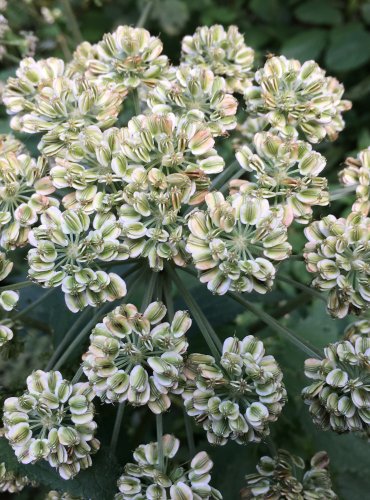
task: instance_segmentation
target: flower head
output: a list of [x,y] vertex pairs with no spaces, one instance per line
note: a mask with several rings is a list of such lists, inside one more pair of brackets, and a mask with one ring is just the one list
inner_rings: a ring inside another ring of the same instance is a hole
[[172,111],[178,116],[185,115],[189,121],[204,122],[210,127],[214,136],[225,134],[236,127],[236,115],[238,102],[232,95],[226,92],[226,84],[224,78],[214,75],[210,69],[199,67],[193,67],[183,64],[176,72],[176,79],[165,81],[155,87],[148,97],[148,105],[153,113],[168,113]]
[[31,481],[26,476],[22,476],[14,472],[7,469],[6,465],[3,461],[0,465],[0,493],[18,493],[22,491],[25,487],[30,485],[34,486],[36,484]]
[[85,469],[91,465],[91,459],[90,455],[99,449],[99,441],[94,438],[96,427],[94,420],[94,407],[92,401],[94,394],[88,383],[81,383],[73,384],[62,378],[61,373],[56,371],[46,372],[38,370],[27,378],[27,391],[19,397],[12,397],[5,400],[4,407],[4,417],[5,435],[13,449],[19,461],[25,464],[34,463],[42,459],[47,460],[51,466],[56,468],[63,479],[68,479],[76,475],[80,469]]
[[322,154],[312,151],[311,145],[303,141],[293,140],[286,140],[269,132],[260,132],[254,135],[254,151],[244,144],[236,154],[237,159],[242,168],[251,173],[254,184],[247,183],[244,189],[257,190],[262,197],[270,200],[274,206],[281,206],[289,212],[290,218],[302,223],[307,223],[311,217],[313,206],[326,206],[329,202],[329,195],[326,189],[328,181],[323,177],[318,176],[325,167],[326,161]]
[[258,442],[265,436],[269,434],[269,423],[276,421],[286,401],[286,392],[282,379],[282,373],[273,356],[265,355],[264,344],[251,334],[242,340],[230,337],[224,341],[221,359],[218,364],[212,356],[199,354],[190,354],[186,363],[187,386],[182,395],[187,413],[201,423],[207,434],[208,441],[214,444],[225,445],[230,438],[241,444],[252,441]]
[[100,269],[96,261],[124,260],[128,257],[127,248],[120,244],[118,240],[121,231],[114,216],[95,220],[93,227],[90,227],[90,217],[83,212],[67,210],[63,212],[53,206],[41,215],[41,225],[34,228],[29,235],[30,243],[35,247],[28,251],[29,276],[46,288],[62,286],[68,308],[74,312],[82,309],[88,305],[95,307],[107,301],[113,301],[124,296],[126,292],[125,282],[116,273],[107,273]]
[[337,432],[368,431],[370,422],[370,405],[369,388],[370,366],[370,337],[367,324],[357,322],[347,328],[346,339],[330,345],[324,349],[325,358],[321,360],[308,358],[305,362],[305,375],[313,380],[312,384],[304,388],[302,394],[305,402],[309,405],[309,409],[315,423],[325,430],[331,429]]
[[317,143],[327,137],[331,140],[335,140],[338,134],[345,126],[341,113],[351,108],[351,102],[342,99],[344,88],[336,79],[325,76],[325,72],[313,61],[307,61],[302,66],[298,60],[288,59],[284,56],[270,57],[262,68],[256,72],[255,78],[257,85],[245,88],[244,96],[249,112],[258,116],[265,115],[272,127],[288,137],[302,133],[309,142]]
[[369,214],[370,208],[370,147],[358,153],[357,158],[348,157],[345,162],[345,167],[339,174],[340,181],[346,186],[356,186],[356,201],[352,206],[352,210],[360,212],[366,216]]
[[211,479],[210,473],[213,463],[207,453],[203,451],[196,454],[187,467],[179,466],[173,460],[178,451],[180,444],[179,440],[172,435],[167,434],[162,437],[163,455],[166,462],[162,470],[159,461],[158,443],[154,442],[144,445],[140,445],[134,452],[135,463],[126,464],[123,475],[118,480],[118,487],[120,492],[115,495],[115,500],[124,500],[135,499],[140,500],[149,499],[178,500],[187,498],[202,499],[222,499],[221,493],[209,484]]
[[148,405],[154,413],[160,413],[168,409],[171,403],[169,393],[181,394],[185,381],[183,373],[184,362],[183,357],[188,345],[185,334],[191,325],[191,320],[185,311],[177,311],[171,322],[161,322],[167,311],[165,306],[160,302],[153,302],[141,314],[133,304],[124,304],[116,308],[104,318],[102,323],[97,324],[90,337],[90,344],[88,352],[84,356],[83,369],[97,395],[105,402],[127,401],[136,406]]
[[182,43],[182,61],[191,66],[198,66],[210,69],[216,75],[224,77],[226,81],[228,91],[243,93],[244,89],[251,84],[251,70],[254,60],[254,51],[245,44],[244,37],[238,30],[237,26],[229,26],[227,31],[220,25],[214,25],[210,27],[205,26],[197,28],[196,32],[191,36],[184,36]]
[[369,243],[370,219],[353,211],[347,218],[337,218],[333,215],[326,216],[320,221],[316,221],[309,225],[304,231],[308,241],[305,246],[304,253],[307,270],[316,275],[311,285],[322,291],[329,291],[328,304],[328,310],[332,316],[341,318],[352,312],[359,313],[369,307],[370,299],[370,291],[369,278],[370,274]]
[[265,456],[261,457],[257,466],[257,473],[246,475],[247,487],[242,490],[242,500],[255,499],[261,500],[268,499],[285,499],[303,500],[320,499],[324,500],[337,499],[337,496],[332,489],[332,484],[328,470],[329,460],[327,453],[323,451],[315,454],[310,461],[310,468],[304,471],[305,464],[302,458],[292,455],[288,451],[280,449],[275,457]]
[[231,290],[251,292],[253,290],[264,293],[271,288],[275,274],[274,261],[279,261],[285,259],[289,256],[291,247],[287,240],[287,228],[281,221],[282,214],[269,208],[269,202],[265,199],[256,197],[247,193],[236,193],[226,200],[220,192],[209,193],[205,198],[207,211],[197,210],[192,212],[189,217],[188,225],[190,233],[186,246],[187,251],[191,254],[196,267],[201,271],[200,281],[207,283],[208,288],[212,291],[221,294]]
[[149,86],[154,86],[157,82],[163,78],[168,66],[168,60],[167,56],[161,55],[163,49],[163,45],[159,38],[151,36],[149,32],[142,28],[135,28],[128,26],[119,26],[115,32],[104,35],[103,40],[96,45],[91,59],[87,62],[88,74],[98,78],[101,81],[112,82],[116,84],[121,88],[135,88],[142,84]]

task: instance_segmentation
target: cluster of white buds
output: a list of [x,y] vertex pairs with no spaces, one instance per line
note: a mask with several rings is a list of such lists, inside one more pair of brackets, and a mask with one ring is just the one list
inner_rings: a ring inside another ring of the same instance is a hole
[[50,207],[41,216],[41,225],[34,228],[29,235],[29,241],[35,248],[28,252],[29,274],[31,278],[47,288],[61,286],[64,293],[67,306],[71,311],[76,312],[89,305],[95,307],[107,301],[113,301],[126,295],[126,285],[123,279],[114,273],[107,273],[99,268],[95,260],[106,261],[118,260],[127,258],[127,252],[118,241],[120,230],[119,226],[113,215],[107,218],[95,219],[92,229],[89,216],[80,211],[67,210],[61,213],[57,207]]
[[40,460],[47,460],[51,466],[56,468],[63,479],[69,479],[76,475],[80,469],[85,469],[91,465],[91,455],[99,449],[100,443],[94,436],[96,428],[96,424],[94,420],[94,407],[91,402],[94,397],[94,393],[88,383],[81,383],[73,384],[62,378],[61,373],[57,371],[45,372],[38,370],[30,375],[27,379],[27,391],[18,397],[11,397],[5,400],[3,418],[5,430],[5,435],[13,449],[19,461],[25,464],[34,463]]
[[[332,488],[331,480],[328,469],[329,462],[329,458],[326,452],[322,451],[315,454],[310,461],[310,468],[305,471],[305,462],[301,457],[290,454],[287,450],[279,449],[275,457],[265,456],[261,457],[256,468],[257,472],[246,476],[247,486],[241,491],[241,499],[246,500],[256,499],[259,500],[274,499],[309,500],[333,500],[338,498]],[[299,474],[299,469],[305,473]]]
[[26,486],[36,486],[36,484],[29,480],[28,477],[18,474],[12,471],[7,470],[6,465],[3,461],[0,465],[0,493],[8,493],[12,494],[21,492]]
[[318,176],[326,166],[326,160],[321,154],[313,151],[311,145],[303,141],[285,139],[270,132],[260,132],[255,134],[253,139],[254,151],[247,145],[242,146],[236,155],[238,161],[241,167],[252,174],[252,182],[244,181],[239,181],[240,190],[247,190],[271,201],[272,206],[281,206],[286,213],[285,218],[286,224],[294,220],[304,224],[308,222],[312,215],[312,207],[329,205],[329,196],[326,178]]
[[0,224],[1,232],[0,243],[3,248],[13,250],[28,243],[28,237],[31,226],[37,223],[39,215],[49,207],[58,205],[58,199],[47,196],[55,191],[46,172],[46,161],[42,156],[36,161],[27,154],[10,151],[0,157]]
[[309,409],[315,423],[325,430],[332,429],[337,432],[366,431],[370,423],[370,402],[369,391],[370,369],[370,344],[369,321],[362,321],[349,325],[346,331],[346,339],[327,346],[324,350],[325,356],[322,360],[313,358],[305,360],[305,373],[307,377],[313,380],[312,384],[304,388],[302,394],[305,401],[309,405]]
[[308,271],[317,275],[311,284],[322,291],[329,291],[328,302],[328,310],[332,316],[341,318],[352,312],[359,314],[370,306],[370,260],[369,247],[370,219],[358,212],[353,212],[346,218],[337,218],[333,215],[325,216],[322,220],[313,222],[304,231],[308,241],[305,246],[304,255]]
[[327,137],[331,140],[336,140],[338,133],[345,127],[341,113],[351,108],[351,102],[342,99],[344,88],[335,78],[325,76],[325,72],[313,61],[308,61],[301,65],[299,61],[280,56],[269,58],[262,69],[258,70],[255,75],[256,85],[247,87],[244,93],[247,109],[251,114],[257,117],[262,116],[266,118],[271,127],[286,137],[295,137],[301,133],[310,143],[317,143]]
[[91,335],[89,350],[84,356],[83,369],[94,391],[106,403],[128,401],[135,406],[147,405],[155,413],[160,413],[168,409],[171,403],[170,394],[181,394],[185,386],[184,365],[183,356],[186,352],[188,345],[185,335],[191,324],[191,320],[186,311],[177,311],[171,322],[161,322],[168,311],[162,302],[152,302],[141,314],[133,304],[124,304],[116,308],[104,318],[102,323],[97,324]]
[[253,441],[258,442],[269,433],[269,423],[276,421],[286,401],[286,392],[282,379],[282,372],[273,356],[265,354],[263,343],[254,336],[250,335],[241,340],[231,337],[224,341],[221,359],[219,363],[211,356],[200,354],[190,354],[186,362],[185,372],[187,379],[187,385],[182,395],[187,413],[201,423],[207,434],[208,441],[214,444],[225,445],[230,438],[241,444]]
[[[3,310],[6,313],[12,310],[16,305],[19,299],[19,295],[17,291],[11,290],[5,290],[0,293],[0,348],[9,341],[13,338],[13,334],[11,321],[6,318],[2,318],[2,314]],[[13,263],[9,260],[3,252],[0,252],[0,282],[6,278],[10,273],[13,267]]]
[[358,153],[357,158],[348,157],[345,162],[345,167],[339,174],[340,181],[346,186],[354,186],[356,189],[356,200],[352,207],[353,211],[360,212],[366,216],[369,214],[370,208],[370,147]]
[[176,465],[173,460],[178,451],[180,444],[179,440],[173,435],[166,434],[162,438],[162,442],[164,465],[160,465],[158,443],[154,442],[144,445],[140,445],[134,452],[135,463],[126,464],[123,475],[118,480],[119,493],[115,494],[115,500],[152,500],[156,499],[165,500],[174,500],[191,499],[198,500],[205,499],[209,500],[213,499],[218,500],[222,499],[221,493],[210,485],[211,476],[210,474],[213,464],[207,453],[202,451],[195,455],[187,468]]
[[187,241],[186,249],[192,256],[196,268],[201,271],[200,281],[205,283],[212,292],[223,294],[230,290],[242,292],[250,292],[254,290],[260,293],[266,293],[272,286],[276,270],[273,263],[288,258],[292,249],[287,240],[287,228],[283,221],[283,214],[282,210],[270,208],[268,200],[257,196],[252,192],[242,190],[226,200],[221,192],[208,193],[205,198],[207,210],[197,209],[190,214],[188,224],[190,235]]
[[243,93],[246,88],[251,85],[253,74],[251,71],[254,60],[254,50],[245,44],[244,37],[238,30],[237,26],[229,26],[226,32],[222,25],[215,25],[210,27],[205,26],[197,28],[196,32],[191,36],[185,36],[182,42],[182,52],[181,56],[183,63],[192,66],[197,66],[212,70],[214,74],[225,78],[228,91],[233,92]]

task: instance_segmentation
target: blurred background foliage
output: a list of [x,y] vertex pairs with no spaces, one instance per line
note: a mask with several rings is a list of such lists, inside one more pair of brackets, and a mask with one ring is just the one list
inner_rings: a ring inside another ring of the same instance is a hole
[[[145,27],[163,40],[165,53],[177,64],[182,36],[193,33],[197,26],[216,24],[236,24],[250,46],[256,50],[256,66],[260,65],[268,54],[281,54],[304,61],[313,58],[332,75],[344,83],[347,97],[353,101],[353,108],[345,117],[347,126],[334,144],[326,143],[318,147],[328,160],[330,179],[335,188],[338,170],[345,158],[370,145],[370,0],[153,0]],[[244,475],[253,471],[258,457],[273,446],[286,448],[307,459],[320,449],[327,449],[331,458],[331,470],[335,488],[340,498],[348,500],[363,500],[369,497],[370,486],[369,475],[370,465],[369,442],[357,436],[338,436],[333,433],[319,431],[313,425],[300,396],[300,391],[305,384],[303,372],[304,355],[258,321],[229,299],[214,297],[194,281],[188,280],[193,294],[220,336],[256,334],[264,340],[267,349],[276,356],[282,367],[290,399],[279,421],[272,426],[271,443],[244,447],[233,444],[223,447],[209,449],[201,430],[194,429],[198,449],[207,449],[215,462],[215,486],[222,490],[225,500],[236,499],[244,483]],[[131,459],[132,449],[141,442],[155,438],[155,424],[148,412],[142,409],[127,409],[117,457],[111,457],[108,449],[115,413],[113,405],[98,408],[99,437],[104,445],[93,466],[72,481],[65,482],[46,465],[23,466],[18,464],[4,440],[0,438],[0,457],[6,457],[16,470],[23,472],[42,485],[38,490],[24,490],[18,498],[43,498],[44,492],[50,489],[60,489],[85,498],[111,499],[116,490],[115,481],[123,464]],[[43,365],[78,316],[65,311],[60,295],[54,293],[48,302],[33,310],[29,315],[28,328],[0,361],[0,399],[21,389],[29,372]],[[324,303],[280,282],[270,295],[251,297],[262,308],[317,347],[322,347],[342,336],[347,321],[332,320],[326,315]],[[65,0],[8,0],[7,17],[15,37],[21,30],[34,32],[39,39],[35,57],[59,56],[68,59],[74,49],[73,32],[65,14],[66,4]],[[147,0],[73,0],[71,4],[79,23],[83,38],[96,43],[105,32],[111,31],[119,24],[135,24],[148,6]],[[166,432],[174,432],[186,441],[181,407],[175,407],[163,418]],[[15,46],[1,62],[0,80],[4,80],[16,70],[15,59],[22,56],[22,47]],[[291,261],[283,264],[281,272],[289,273],[305,284],[310,281],[302,263]],[[347,211],[352,201],[347,196],[324,211],[338,215]],[[23,307],[36,300],[41,291],[33,287],[22,294]],[[194,326],[191,332],[191,349],[199,352],[203,347]],[[66,377],[73,374],[78,366],[81,350],[63,371]],[[304,246],[301,226],[292,236],[298,252]],[[9,131],[8,120],[3,109],[0,113],[0,133]],[[17,257],[20,280],[23,270],[24,254],[20,253]],[[35,150],[35,139],[27,137],[25,141],[31,150]],[[179,298],[177,308],[185,306]],[[17,362],[12,361],[17,353]]]

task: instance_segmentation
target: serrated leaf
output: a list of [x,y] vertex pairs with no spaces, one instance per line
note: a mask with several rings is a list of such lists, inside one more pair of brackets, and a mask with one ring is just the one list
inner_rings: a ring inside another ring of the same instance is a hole
[[337,7],[328,0],[324,1],[320,0],[310,0],[303,3],[296,8],[294,12],[297,19],[303,22],[318,25],[336,25],[342,23],[342,14],[338,7]]
[[331,34],[330,39],[330,44],[327,52],[325,61],[328,68],[335,71],[349,71],[360,67],[370,60],[370,35],[360,23],[353,23],[340,28],[334,29]]
[[295,58],[303,62],[312,59],[317,59],[320,55],[326,44],[327,34],[325,30],[315,29],[311,29],[298,34],[287,40],[282,46],[281,51],[287,58]]

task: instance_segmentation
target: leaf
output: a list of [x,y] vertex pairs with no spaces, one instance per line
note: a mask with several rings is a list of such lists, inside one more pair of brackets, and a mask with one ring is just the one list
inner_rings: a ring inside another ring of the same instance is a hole
[[351,100],[357,100],[361,99],[370,93],[370,76],[366,76],[365,78],[361,80],[361,81],[351,88],[349,90],[346,94],[346,97]]
[[328,0],[323,1],[321,0],[309,0],[298,6],[294,11],[296,18],[303,22],[318,25],[336,25],[342,23],[342,13],[337,7]]
[[311,29],[298,34],[286,41],[281,48],[281,52],[288,58],[295,58],[303,62],[312,59],[317,59],[320,55],[326,44],[327,34],[325,30],[319,29]]
[[93,458],[93,465],[89,468],[81,472],[72,480],[67,481],[62,479],[56,470],[50,467],[48,463],[44,461],[38,463],[34,465],[24,465],[19,463],[16,458],[13,451],[5,438],[0,438],[0,454],[1,460],[5,462],[7,469],[26,476],[31,480],[45,486],[77,496],[94,500],[111,500],[117,491],[116,482],[120,473],[120,469],[115,459],[110,453],[109,448],[102,448]]
[[358,68],[366,63],[370,58],[370,35],[360,23],[353,23],[340,28],[335,29],[331,32],[329,49],[326,54],[326,64],[329,69],[337,71],[346,71]]
[[171,35],[175,35],[180,32],[186,23],[189,17],[189,12],[186,3],[180,0],[164,0],[159,2],[156,9],[153,13],[153,17],[157,18],[162,28],[167,34]]
[[279,0],[264,0],[263,2],[260,0],[252,0],[250,3],[250,8],[254,14],[264,21],[272,23],[280,22],[289,19],[289,10],[287,5]]

